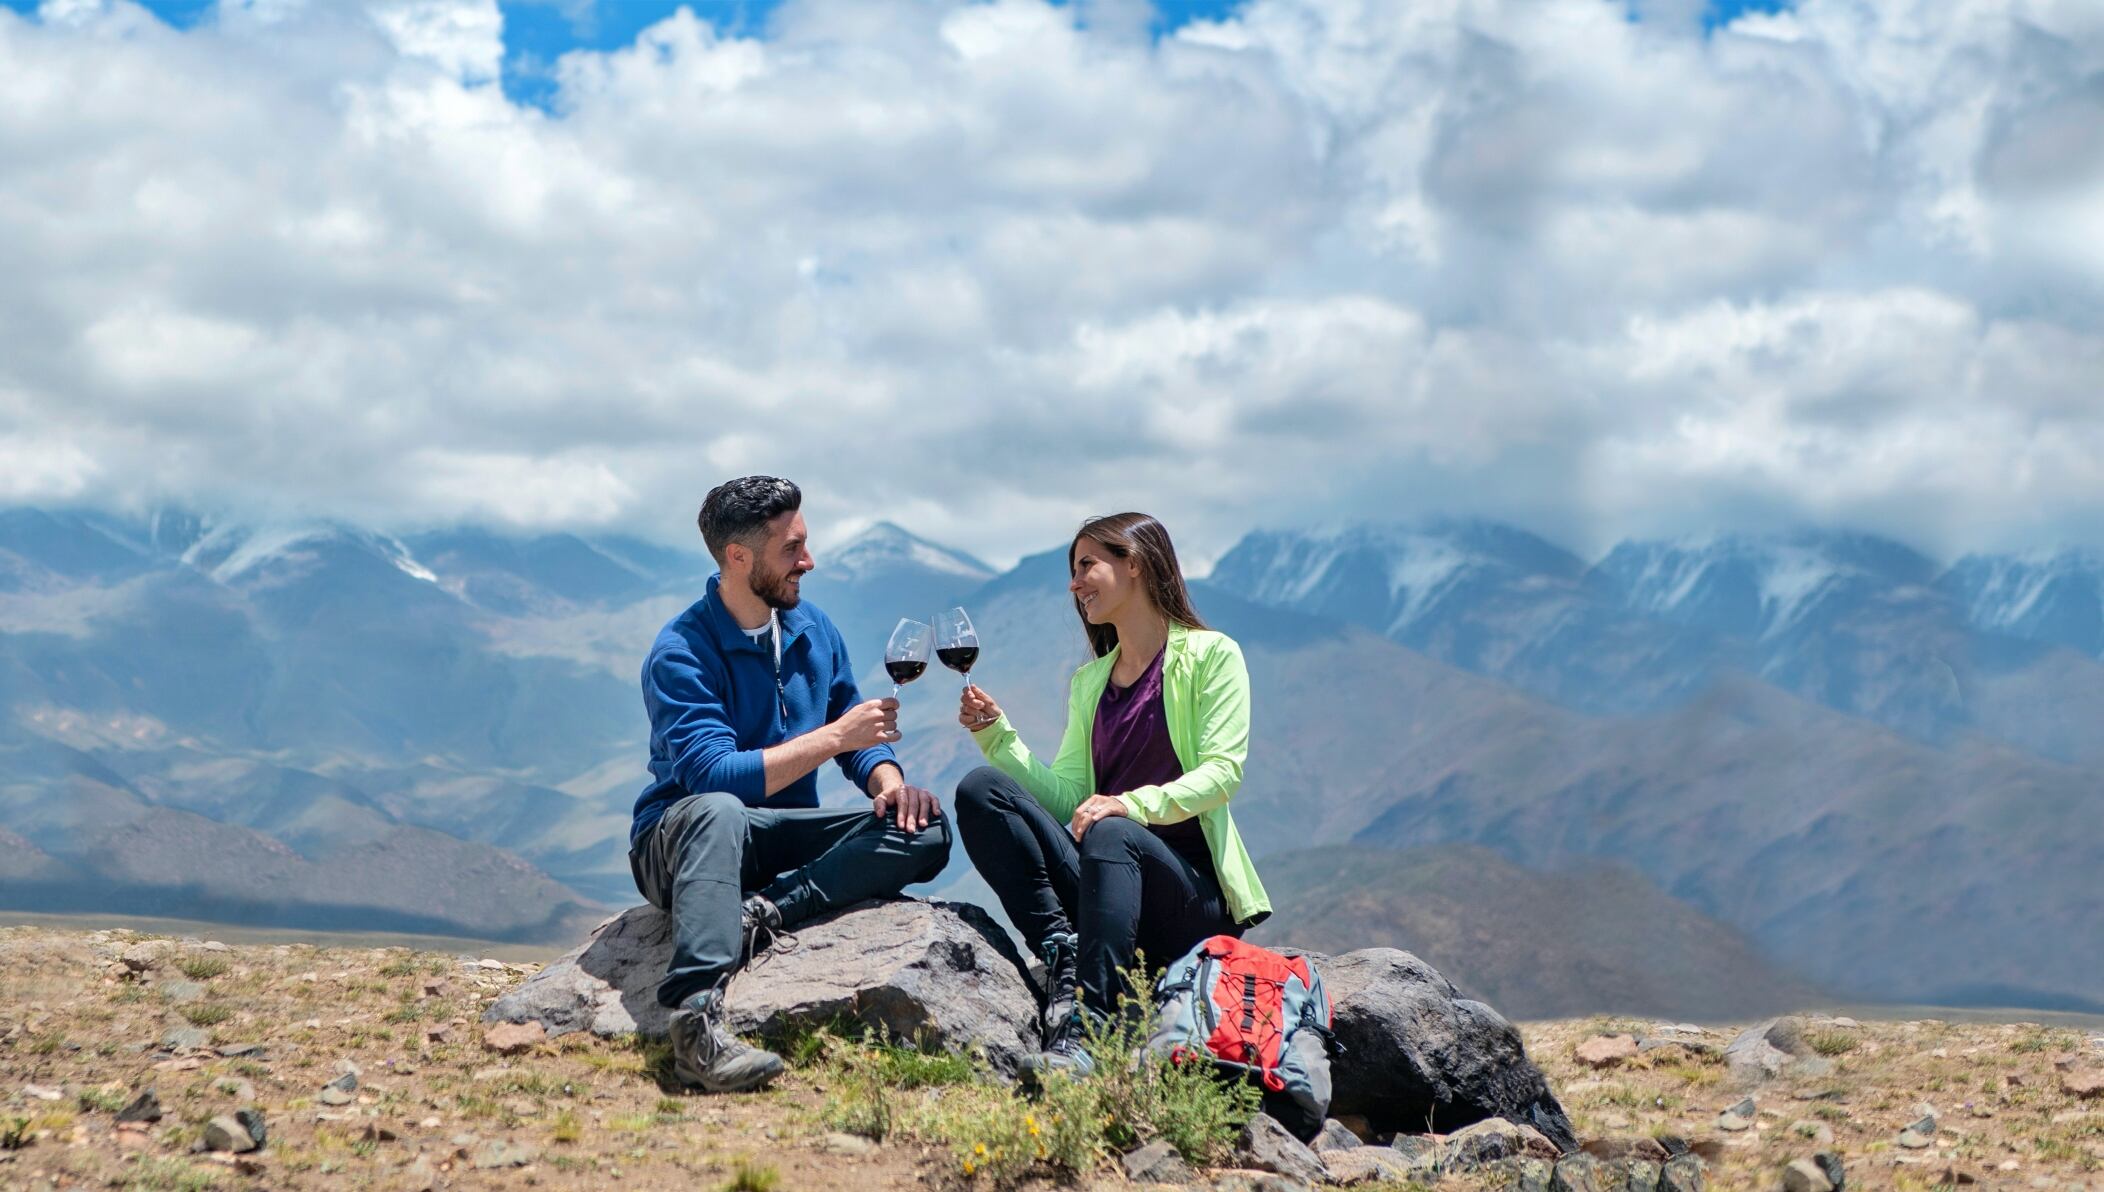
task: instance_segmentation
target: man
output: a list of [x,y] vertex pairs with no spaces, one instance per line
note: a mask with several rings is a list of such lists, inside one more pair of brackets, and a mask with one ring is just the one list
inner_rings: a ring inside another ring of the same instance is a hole
[[[709,491],[697,521],[718,569],[703,598],[661,629],[642,669],[642,688],[651,723],[651,783],[636,802],[629,860],[640,892],[674,918],[676,946],[657,998],[670,1008],[676,1077],[711,1092],[757,1089],[781,1073],[780,1057],[737,1040],[722,1024],[723,989],[734,971],[776,936],[821,913],[937,876],[947,859],[951,838],[934,795],[906,784],[889,744],[899,739],[896,699],[861,700],[843,640],[826,614],[800,602],[800,579],[813,568],[797,485],[774,477],[750,475]],[[816,772],[830,758],[870,797],[871,808],[819,809]]]

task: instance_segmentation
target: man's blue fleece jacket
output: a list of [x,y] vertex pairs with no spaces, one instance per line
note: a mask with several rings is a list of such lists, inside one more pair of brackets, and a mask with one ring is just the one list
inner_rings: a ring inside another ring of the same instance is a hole
[[[709,578],[705,597],[666,624],[655,639],[641,671],[642,690],[651,725],[649,768],[653,779],[635,803],[631,840],[639,839],[673,803],[691,793],[729,792],[750,806],[793,808],[819,806],[817,772],[802,777],[767,799],[762,750],[827,725],[861,700],[844,641],[829,617],[808,602],[779,613],[783,639],[778,683],[773,649],[764,636],[758,644],[744,634],[719,597],[720,575]],[[897,761],[888,745],[840,754],[835,760],[856,787],[867,791],[871,773],[880,763]]]

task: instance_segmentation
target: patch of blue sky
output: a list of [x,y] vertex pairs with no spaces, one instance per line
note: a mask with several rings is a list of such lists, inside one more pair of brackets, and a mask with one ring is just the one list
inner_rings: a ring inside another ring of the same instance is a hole
[[[505,58],[501,85],[512,100],[547,108],[555,96],[554,65],[562,54],[579,49],[604,51],[632,44],[638,33],[685,6],[729,36],[763,36],[768,16],[781,0],[498,0],[504,19]],[[1246,0],[1155,0],[1157,35],[1166,34],[1194,20],[1218,19],[1233,14]],[[210,15],[217,0],[143,0],[143,6],[170,25],[187,29]],[[1747,12],[1774,12],[1788,7],[1794,0],[1708,0],[1704,24],[1714,29]],[[0,0],[0,7],[33,14],[38,0]]]

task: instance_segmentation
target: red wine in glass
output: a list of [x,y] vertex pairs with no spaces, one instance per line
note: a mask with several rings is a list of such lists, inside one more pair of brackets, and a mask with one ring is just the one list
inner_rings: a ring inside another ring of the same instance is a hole
[[950,608],[936,619],[936,655],[943,665],[967,677],[966,688],[970,686],[968,676],[979,655],[980,649],[977,634],[965,610],[961,608]]
[[892,633],[885,650],[885,668],[894,685],[892,696],[896,700],[903,685],[921,676],[926,671],[933,633],[927,624],[909,619],[902,619]]

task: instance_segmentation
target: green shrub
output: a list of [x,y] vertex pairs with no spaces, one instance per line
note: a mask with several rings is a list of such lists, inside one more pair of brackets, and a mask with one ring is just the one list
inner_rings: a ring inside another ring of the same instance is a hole
[[232,1012],[229,1007],[222,1003],[210,1002],[199,1002],[182,1006],[180,1012],[183,1017],[195,1026],[208,1027],[225,1021],[230,1017]]
[[[961,1177],[1004,1187],[1037,1175],[1071,1178],[1087,1175],[1124,1150],[1157,1138],[1168,1141],[1191,1162],[1215,1165],[1226,1157],[1240,1129],[1257,1110],[1260,1094],[1252,1084],[1221,1082],[1210,1065],[1177,1065],[1146,1052],[1138,1033],[1105,1026],[1090,1030],[1088,1044],[1095,1070],[1084,1079],[1054,1073],[1031,1094],[1011,1088],[955,1059],[872,1042],[827,1044],[825,1051],[827,1098],[821,1115],[831,1127],[880,1139],[895,1134],[948,1147]],[[1151,1001],[1144,995],[1130,1008],[1132,1021],[1152,1022]],[[1144,978],[1131,974],[1134,987],[1146,989]]]
[[733,1177],[725,1186],[725,1192],[774,1192],[781,1185],[778,1171],[771,1166],[757,1165],[742,1159],[735,1165]]
[[1808,1035],[1807,1041],[1818,1054],[1829,1057],[1839,1056],[1852,1051],[1858,1046],[1859,1041],[1856,1036],[1846,1031],[1838,1030],[1814,1031]]
[[226,959],[212,954],[198,954],[184,957],[178,964],[179,969],[192,980],[204,981],[221,976],[229,970],[230,964]]

